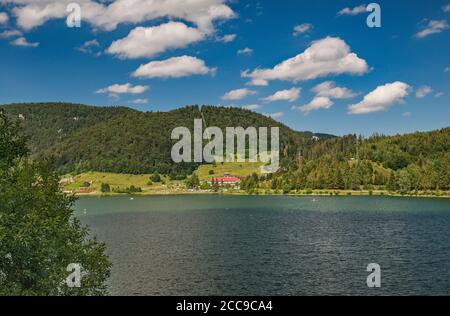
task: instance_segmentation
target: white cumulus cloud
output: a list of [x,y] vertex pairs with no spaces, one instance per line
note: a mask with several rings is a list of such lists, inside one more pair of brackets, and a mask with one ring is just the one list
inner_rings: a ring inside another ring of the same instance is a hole
[[442,10],[445,12],[450,12],[450,3],[447,4],[442,7]]
[[8,17],[7,13],[3,12],[0,12],[0,24],[6,24],[9,20],[9,15]]
[[338,12],[338,15],[351,15],[353,16],[367,12],[366,11],[366,5],[360,5],[353,8],[346,7]]
[[302,23],[304,24],[296,25],[294,28],[293,36],[298,36],[305,33],[309,32],[313,27],[313,25],[309,23]]
[[256,91],[255,91],[245,88],[241,89],[238,89],[227,92],[224,96],[223,94],[222,99],[224,100],[239,100],[243,99],[248,96],[256,94]]
[[204,61],[192,56],[183,56],[179,57],[175,57],[160,61],[153,61],[149,63],[141,65],[132,75],[133,77],[148,78],[179,78],[194,75],[203,75],[210,74],[214,75],[217,69],[207,67]]
[[366,61],[358,57],[342,39],[333,37],[328,37],[314,42],[304,52],[275,66],[273,69],[263,69],[259,68],[253,71],[244,71],[241,75],[246,78],[251,78],[250,84],[257,85],[267,85],[269,80],[277,80],[290,81],[295,83],[302,81],[333,75],[345,74],[360,75],[370,71]]
[[[90,54],[94,54],[94,50],[99,48],[100,46],[100,44],[97,39],[93,39],[93,40],[86,41],[83,45],[75,49],[83,53]],[[96,54],[100,54],[99,52]]]
[[246,48],[238,50],[237,53],[239,55],[252,55],[253,51],[253,49],[246,47]]
[[153,57],[170,49],[183,48],[191,44],[203,40],[204,34],[195,28],[189,27],[183,23],[177,22],[169,22],[161,25],[150,27],[138,27],[132,30],[125,38],[114,41],[107,50],[108,54],[116,55],[120,58],[130,58]]
[[420,87],[416,90],[416,97],[419,98],[423,98],[427,96],[429,94],[433,92],[433,89],[429,86],[425,85]]
[[396,81],[398,82],[389,83],[378,87],[374,90],[365,96],[361,102],[348,106],[349,114],[366,114],[374,112],[383,111],[389,108],[396,103],[400,102],[408,95],[411,88],[408,84],[402,82]]
[[419,38],[424,38],[430,35],[440,33],[450,28],[450,27],[446,20],[432,20],[428,22],[428,24],[423,27],[421,31],[417,32],[415,36]]
[[330,81],[326,81],[314,87],[312,90],[318,96],[328,97],[334,99],[347,99],[353,97],[357,95],[351,90],[347,88],[343,87],[338,87],[334,82]]
[[[91,0],[77,0],[76,2],[81,6],[82,16],[84,21],[90,24],[95,28],[110,31],[115,29],[120,24],[135,24],[160,19],[166,17],[185,20],[194,24],[205,33],[210,33],[214,31],[213,22],[217,20],[228,20],[236,16],[232,9],[226,4],[226,0],[127,0],[105,1],[100,2]],[[42,25],[48,21],[54,19],[62,19],[67,17],[66,9],[68,4],[75,1],[71,0],[2,0],[3,3],[11,3],[13,12],[17,18],[17,24],[24,29],[28,30]]]
[[138,85],[134,86],[129,83],[125,83],[127,84],[115,84],[105,88],[97,90],[96,93],[101,94],[107,93],[115,95],[120,94],[141,94],[148,90],[149,86]]
[[326,97],[324,97],[316,96],[312,101],[307,104],[300,106],[293,106],[292,109],[295,110],[300,110],[301,112],[308,113],[311,111],[315,110],[324,109],[329,109],[333,104],[333,103],[330,98]]
[[7,38],[19,36],[19,37],[23,35],[23,33],[21,31],[17,30],[7,30],[0,33],[0,38]]
[[263,100],[268,102],[283,101],[287,101],[292,102],[296,101],[299,97],[301,92],[301,88],[295,88],[295,87],[290,89],[277,91],[277,92],[272,95],[265,98]]
[[235,40],[237,36],[236,34],[226,34],[228,35],[224,35],[220,37],[217,37],[217,41],[220,42],[227,43],[231,42]]
[[10,42],[11,45],[16,46],[30,48],[35,48],[39,46],[39,43],[35,42],[28,42],[28,40],[24,37],[20,37]]

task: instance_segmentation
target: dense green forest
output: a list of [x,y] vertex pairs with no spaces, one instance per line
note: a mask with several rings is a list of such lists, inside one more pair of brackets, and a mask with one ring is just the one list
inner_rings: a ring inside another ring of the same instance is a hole
[[287,157],[284,161],[283,168],[278,174],[260,177],[255,175],[244,180],[244,188],[248,191],[263,188],[288,192],[295,190],[313,189],[358,190],[386,190],[408,194],[419,191],[436,190],[450,190],[450,127],[443,129],[430,132],[391,136],[384,136],[376,135],[367,139],[351,135],[316,142],[313,146],[302,148],[295,157]]
[[57,103],[53,104],[20,104],[1,106],[9,116],[19,120],[29,138],[29,145],[34,156],[54,156],[57,170],[61,173],[95,171],[138,174],[159,172],[173,179],[185,179],[199,166],[195,163],[183,164],[173,164],[170,154],[174,141],[169,138],[174,127],[185,126],[192,130],[194,119],[203,118],[207,126],[217,126],[223,129],[229,126],[280,127],[281,169],[277,174],[265,176],[252,175],[243,182],[244,188],[250,192],[260,189],[280,190],[284,192],[308,189],[340,189],[359,190],[386,189],[405,193],[417,190],[450,190],[450,128],[430,132],[391,136],[375,135],[367,139],[353,134],[342,137],[306,132],[298,132],[265,116],[244,109],[207,106],[190,106],[167,112],[141,112],[121,107],[106,108]]
[[40,153],[82,131],[86,128],[96,125],[96,124],[127,113],[131,113],[136,112],[132,109],[121,107],[98,107],[61,103],[37,103],[33,104],[13,104],[6,106],[0,106],[0,109],[5,109],[8,116],[14,119],[21,121],[21,126],[24,130],[26,135],[29,139],[28,145],[30,150],[33,155]]
[[140,112],[124,108],[103,108],[66,104],[23,104],[3,106],[9,116],[19,120],[30,140],[30,146],[34,155],[54,156],[56,167],[61,173],[94,171],[139,174],[159,172],[170,176],[175,179],[184,179],[198,167],[196,163],[174,164],[171,158],[171,150],[174,143],[171,139],[171,132],[175,127],[184,126],[193,129],[194,119],[204,118],[206,126],[216,126],[224,129],[229,126],[280,127],[281,148],[287,156],[292,155],[302,146],[313,141],[312,136],[327,138],[331,135],[316,135],[307,132],[303,133],[296,132],[270,118],[250,111],[237,108],[203,107],[191,106],[167,112]]

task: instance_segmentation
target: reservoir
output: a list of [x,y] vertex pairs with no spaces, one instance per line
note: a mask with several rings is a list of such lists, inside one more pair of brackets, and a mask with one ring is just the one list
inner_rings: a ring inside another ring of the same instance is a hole
[[[241,296],[296,295],[450,295],[450,199],[395,197],[349,197],[229,196],[190,195],[186,196],[133,196],[82,198],[77,201],[75,214],[107,247],[107,252],[113,264],[109,285],[109,294],[120,295],[237,295]],[[367,288],[366,280],[370,273],[365,270],[372,262],[381,266],[381,288]]]

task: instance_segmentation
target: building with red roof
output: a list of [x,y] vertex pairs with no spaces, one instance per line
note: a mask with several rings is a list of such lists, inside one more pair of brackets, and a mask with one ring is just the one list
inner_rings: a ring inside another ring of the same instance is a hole
[[241,182],[241,181],[242,180],[237,177],[227,174],[226,174],[222,177],[215,177],[211,179],[211,183],[212,185],[217,184],[220,186],[231,185],[233,186],[236,185]]

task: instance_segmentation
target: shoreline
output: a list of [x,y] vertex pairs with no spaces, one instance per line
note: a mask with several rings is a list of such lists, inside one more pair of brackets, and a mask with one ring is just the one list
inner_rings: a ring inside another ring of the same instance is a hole
[[[194,189],[188,189],[184,181],[170,179],[166,176],[161,176],[159,182],[148,181],[152,175],[148,174],[139,175],[98,172],[88,172],[76,175],[65,175],[64,180],[70,183],[61,185],[64,193],[78,197],[99,197],[132,196],[140,197],[147,196],[191,196],[206,195],[241,196],[297,196],[314,197],[337,196],[376,196],[434,198],[450,198],[450,190],[413,190],[403,194],[399,192],[388,190],[385,186],[367,187],[359,187],[355,190],[343,189],[315,189],[307,188],[289,191],[278,189],[272,189],[266,185],[261,188],[256,188],[249,191],[243,190],[238,187],[225,186],[221,186],[214,188],[207,186],[201,186]],[[211,167],[207,166],[196,171],[200,174],[200,181],[204,184],[210,172]],[[230,170],[231,166],[225,166],[220,170],[215,170],[214,174],[221,174],[227,172],[224,170]],[[244,175],[242,168],[233,170],[233,174],[238,173],[242,176]],[[107,184],[107,191],[102,187]]]
[[[267,193],[251,194],[244,192],[208,192],[204,191],[186,192],[165,192],[149,193],[147,192],[131,194],[123,193],[99,193],[95,192],[91,193],[75,193],[74,196],[78,198],[91,197],[136,197],[167,196],[210,196],[214,195],[221,196],[276,196],[305,197],[376,197],[393,197],[416,198],[450,198],[450,192],[442,191],[441,190],[440,195],[426,194],[406,194],[394,193],[386,191],[373,191],[372,194],[368,191],[331,190],[326,193],[313,192],[311,193],[289,193],[285,194],[277,193]],[[328,190],[322,190],[323,192]]]

